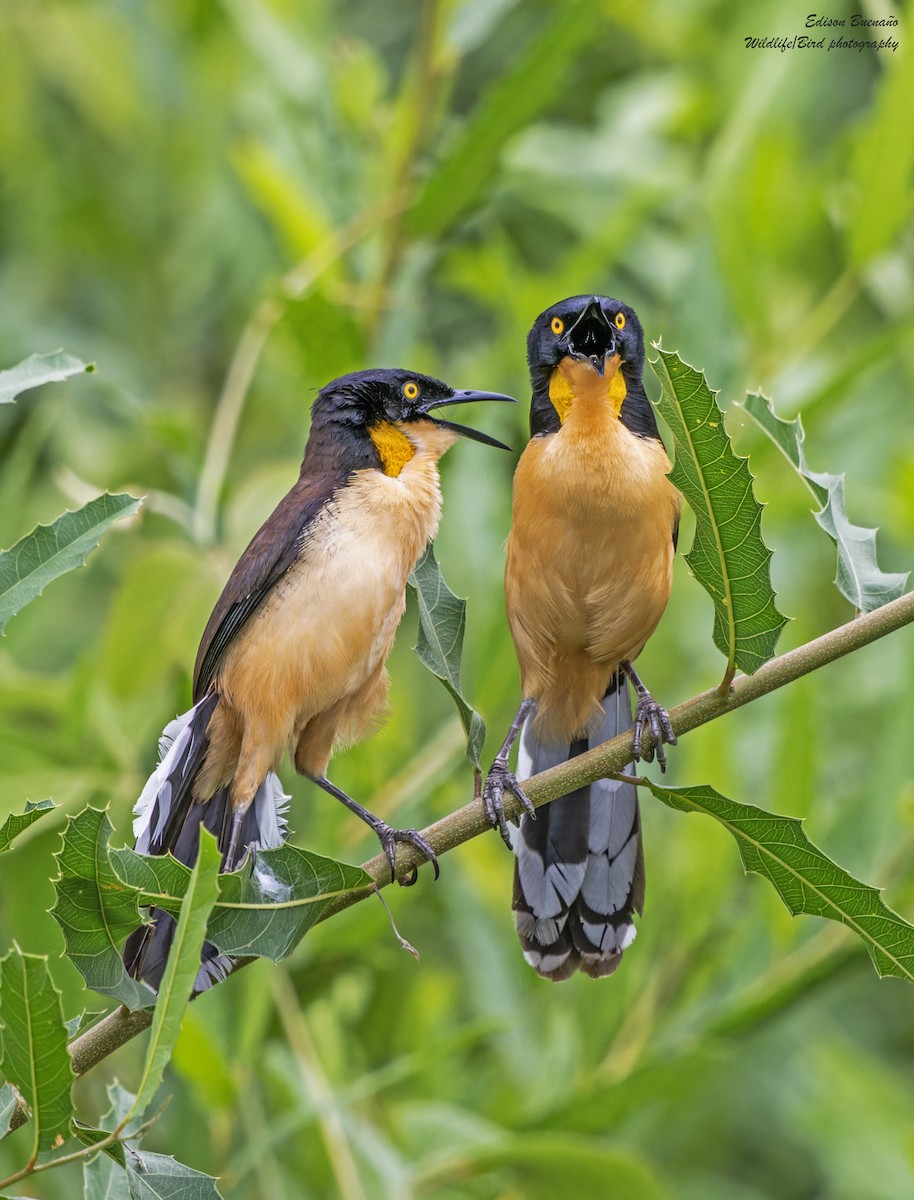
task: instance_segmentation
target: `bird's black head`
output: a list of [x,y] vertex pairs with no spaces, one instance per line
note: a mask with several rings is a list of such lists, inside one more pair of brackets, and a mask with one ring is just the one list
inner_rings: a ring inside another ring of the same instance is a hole
[[582,295],[566,299],[551,306],[538,316],[528,336],[528,361],[533,392],[531,423],[533,433],[556,432],[567,412],[562,398],[566,388],[557,369],[568,361],[586,363],[598,374],[607,378],[607,394],[617,400],[622,422],[647,405],[648,423],[655,428],[641,380],[644,360],[644,339],[642,327],[633,309],[619,300],[597,295]]
[[323,463],[352,464],[351,469],[375,466],[394,476],[415,453],[423,435],[430,428],[449,431],[498,448],[509,449],[503,443],[480,431],[431,415],[433,411],[446,406],[477,401],[514,401],[513,397],[489,392],[454,389],[441,380],[403,369],[373,369],[348,374],[333,381],[321,389],[313,405],[311,433],[306,458],[313,454],[319,455]]

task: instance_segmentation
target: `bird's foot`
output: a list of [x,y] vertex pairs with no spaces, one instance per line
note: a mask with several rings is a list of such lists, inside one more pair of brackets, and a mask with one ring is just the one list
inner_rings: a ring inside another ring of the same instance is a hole
[[436,853],[426,839],[416,829],[398,830],[379,820],[374,828],[390,866],[392,881],[396,878],[401,886],[405,887],[414,885],[418,876],[418,868],[414,866],[408,876],[396,877],[396,843],[408,843],[418,849],[433,866],[435,881],[439,878],[440,870]]
[[654,700],[650,693],[643,689],[638,691],[634,724],[634,757],[636,761],[642,759],[641,748],[642,739],[646,728],[650,732],[652,739],[643,756],[645,761],[652,762],[655,754],[662,773],[666,768],[666,758],[662,744],[676,745],[677,740],[666,709]]
[[493,827],[498,829],[501,836],[508,848],[513,850],[512,842],[505,818],[503,797],[505,791],[512,793],[520,802],[528,815],[535,819],[535,810],[513,772],[509,768],[506,760],[497,757],[494,761],[487,777],[483,790],[483,802],[486,816]]

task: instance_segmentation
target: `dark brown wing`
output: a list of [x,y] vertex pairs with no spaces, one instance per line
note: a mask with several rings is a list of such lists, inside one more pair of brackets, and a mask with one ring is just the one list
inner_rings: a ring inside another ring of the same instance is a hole
[[346,484],[352,472],[348,468],[301,477],[256,534],[236,564],[205,628],[198,651],[194,671],[193,694],[195,703],[207,693],[215,677],[224,653],[252,615],[257,611],[270,591],[292,566],[299,554],[309,528],[336,491]]

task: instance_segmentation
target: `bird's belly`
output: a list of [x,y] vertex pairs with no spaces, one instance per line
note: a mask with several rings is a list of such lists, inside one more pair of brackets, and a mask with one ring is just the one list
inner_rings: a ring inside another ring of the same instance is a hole
[[405,582],[431,530],[423,519],[404,521],[390,490],[366,496],[362,487],[352,483],[334,509],[329,509],[311,532],[298,560],[271,592],[261,609],[249,622],[226,657],[219,687],[249,724],[263,727],[266,735],[283,744],[313,718],[359,690],[373,676],[388,655],[405,606]]
[[679,505],[678,494],[667,479],[668,460],[660,442],[636,438],[618,426],[608,439],[577,445],[564,429],[552,438],[531,441],[519,467],[515,487],[514,517],[508,547],[506,590],[508,613],[527,694],[544,696],[546,692],[568,688],[598,691],[621,660],[635,657],[656,626],[669,598],[672,574],[672,532]]

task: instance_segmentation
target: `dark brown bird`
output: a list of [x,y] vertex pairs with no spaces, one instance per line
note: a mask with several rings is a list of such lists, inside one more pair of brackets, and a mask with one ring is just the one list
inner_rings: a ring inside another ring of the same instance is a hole
[[[628,682],[636,689],[635,757],[648,728],[661,766],[666,764],[661,742],[676,742],[665,710],[654,701],[631,666],[665,610],[670,592],[681,497],[667,477],[670,467],[642,381],[644,346],[640,322],[631,307],[609,297],[579,295],[556,304],[537,317],[527,342],[532,386],[531,438],[517,466],[505,578],[507,615],[519,662],[523,702],[483,788],[487,813],[517,854],[513,910],[527,961],[542,975],[560,981],[580,969],[595,978],[613,972],[636,933],[632,915],[642,911],[645,878],[636,787],[607,779],[554,801],[534,814],[519,782],[632,728]],[[506,788],[528,808],[512,837],[501,809]],[[507,755],[522,729],[517,774],[510,773]]]
[[[385,666],[404,607],[407,576],[437,530],[441,511],[438,460],[460,435],[507,450],[487,434],[429,415],[443,406],[481,400],[512,400],[491,392],[457,391],[440,381],[411,371],[385,369],[352,373],[325,386],[314,401],[310,433],[298,481],[251,541],[232,573],[203,633],[194,671],[193,708],[167,726],[160,744],[161,760],[137,803],[134,830],[139,852],[156,855],[170,852],[189,866],[197,860],[200,823],[217,835],[226,871],[235,869],[248,849],[276,847],[284,842],[286,797],[275,773],[288,748],[296,769],[348,807],[375,831],[396,876],[396,844],[410,841],[439,871],[433,850],[417,831],[392,829],[326,778],[333,747],[352,744],[367,735],[383,709],[389,683]],[[174,928],[172,917],[154,910],[155,924],[138,930],[128,941],[124,959],[132,975],[158,986]],[[198,991],[231,969],[231,963],[207,945],[196,987]]]

